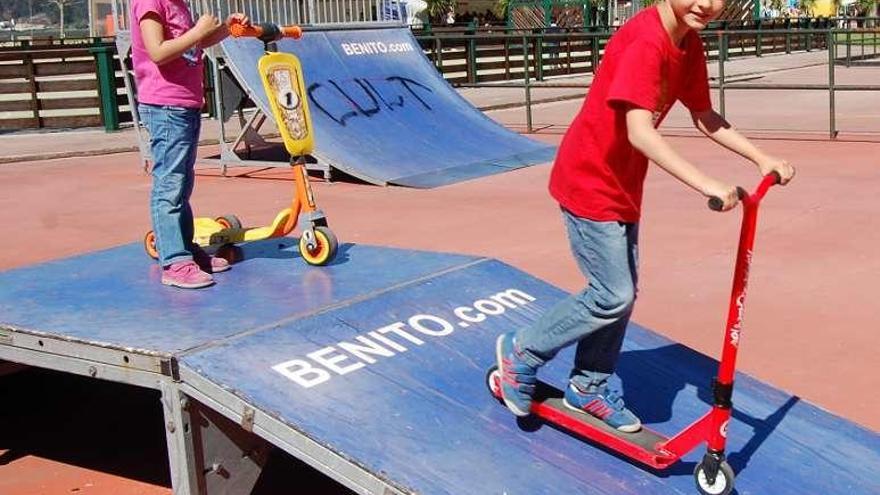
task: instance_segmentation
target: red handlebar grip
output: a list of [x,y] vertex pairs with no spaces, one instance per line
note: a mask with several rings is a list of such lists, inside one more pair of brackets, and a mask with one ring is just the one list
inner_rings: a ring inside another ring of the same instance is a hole
[[[229,26],[230,35],[237,38],[242,37],[251,37],[260,38],[264,36],[266,29],[261,25],[257,25],[245,26],[238,22],[232,22]],[[269,31],[274,33],[270,35],[273,39],[280,34],[280,37],[286,37],[296,39],[302,38],[303,31],[301,27],[296,25],[284,26],[275,26],[267,23],[266,27],[275,29],[269,29]]]
[[295,39],[301,38],[303,34],[303,31],[301,27],[297,25],[292,25],[288,26],[281,26],[280,29],[282,33],[283,37],[287,37]]
[[258,27],[254,26],[244,26],[243,24],[236,22],[232,22],[228,28],[231,36],[238,38],[239,37],[258,37],[262,34],[262,30]]

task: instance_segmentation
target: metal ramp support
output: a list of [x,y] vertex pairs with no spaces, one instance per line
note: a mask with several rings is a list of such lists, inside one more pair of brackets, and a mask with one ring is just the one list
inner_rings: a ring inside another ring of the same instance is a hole
[[249,495],[259,477],[273,447],[266,441],[198,403],[182,391],[182,384],[171,376],[162,374],[175,368],[173,360],[119,351],[110,351],[51,337],[29,336],[0,329],[0,333],[14,339],[14,346],[0,345],[0,370],[15,371],[31,366],[98,379],[160,390],[172,487],[174,495]]

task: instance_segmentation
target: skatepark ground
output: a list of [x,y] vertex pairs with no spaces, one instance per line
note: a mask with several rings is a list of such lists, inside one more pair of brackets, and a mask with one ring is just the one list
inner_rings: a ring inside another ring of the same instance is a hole
[[[727,117],[764,150],[793,162],[798,172],[790,187],[771,189],[760,211],[739,370],[874,431],[880,431],[880,400],[873,392],[877,342],[873,278],[880,270],[876,157],[880,147],[880,93],[838,94],[837,115],[840,140],[827,140],[828,92],[728,91]],[[558,209],[546,191],[548,163],[429,190],[372,186],[344,178],[328,183],[314,177],[313,190],[341,242],[492,256],[571,292],[585,283],[570,256]],[[150,391],[119,404],[113,401],[119,385],[85,388],[77,377],[56,377],[47,391],[48,373],[14,372],[0,381],[4,404],[0,419],[0,493],[165,494],[170,492],[160,414],[146,421],[157,428],[120,436],[132,416],[149,415]],[[110,135],[94,131],[0,136],[2,155],[21,159],[0,165],[0,223],[6,233],[0,247],[0,271],[139,241],[150,225],[146,207],[150,184],[135,152],[110,149],[108,142],[134,145],[131,131]],[[640,291],[633,321],[713,357],[720,351],[739,225],[739,209],[723,215],[707,210],[704,199],[653,166],[647,180],[640,236]],[[247,226],[267,223],[288,202],[293,184],[286,169],[233,168],[225,178],[214,168],[201,168],[193,202],[197,215],[237,214]],[[760,179],[751,165],[694,133],[680,107],[661,128],[678,151],[714,176],[751,189]],[[578,90],[555,91],[533,109],[534,138],[556,145],[579,107]],[[523,108],[490,109],[522,98],[518,89],[463,89],[463,95],[509,129],[525,132]],[[822,82],[828,67],[803,65],[772,70],[757,65],[780,59],[753,60],[750,72],[763,72],[762,82]],[[279,455],[256,491],[278,493],[272,488],[314,474],[285,455]],[[880,76],[878,67],[837,68],[838,82],[869,83]],[[343,492],[320,479],[325,493]],[[50,158],[75,148],[77,157]],[[203,156],[215,152],[215,146],[205,143]]]

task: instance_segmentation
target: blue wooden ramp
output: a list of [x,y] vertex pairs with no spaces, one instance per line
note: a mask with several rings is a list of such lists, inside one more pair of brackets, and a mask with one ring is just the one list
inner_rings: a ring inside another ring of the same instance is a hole
[[[245,248],[245,260],[218,277],[219,285],[203,291],[179,291],[159,286],[158,273],[135,245],[0,273],[0,358],[53,368],[59,360],[76,359],[108,364],[123,355],[129,368],[149,369],[149,359],[159,359],[156,374],[172,374],[189,396],[238,421],[244,410],[251,430],[360,493],[482,494],[695,494],[691,472],[702,453],[695,452],[665,472],[652,472],[548,426],[519,422],[487,392],[483,374],[493,362],[493,341],[499,333],[527,324],[565,295],[561,290],[494,259],[346,244],[334,264],[326,267],[309,267],[299,259],[293,241],[255,243]],[[734,397],[735,411],[729,430],[729,460],[736,472],[739,495],[880,494],[880,436],[740,373]],[[668,435],[686,426],[709,408],[708,384],[716,361],[633,324],[625,343],[618,373],[630,405],[654,429]],[[543,380],[561,385],[567,376],[568,352],[542,371]],[[38,353],[50,353],[54,359],[38,359]]]
[[[434,187],[553,160],[555,148],[510,131],[487,117],[459,95],[441,76],[424,54],[409,28],[395,28],[343,31],[309,31],[299,40],[282,40],[278,45],[280,51],[295,53],[301,59],[315,131],[316,155],[336,168],[361,179],[378,184],[394,184],[421,188]],[[239,82],[261,110],[270,115],[267,98],[256,70],[257,61],[265,50],[259,40],[229,38],[222,43],[226,63]]]

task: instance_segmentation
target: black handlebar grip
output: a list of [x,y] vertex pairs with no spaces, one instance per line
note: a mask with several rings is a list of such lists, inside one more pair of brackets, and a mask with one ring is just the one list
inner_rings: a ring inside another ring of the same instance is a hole
[[780,184],[782,179],[780,175],[777,171],[772,171],[770,175],[772,175],[774,178],[774,184]]
[[[708,202],[708,206],[711,210],[716,211],[721,211],[724,205],[724,201],[719,198],[714,196],[709,198]],[[736,188],[738,197],[741,200],[748,196],[748,192],[739,186]]]
[[259,37],[260,40],[264,42],[272,42],[281,39],[283,35],[280,28],[276,24],[270,23],[262,23],[258,25],[262,29],[262,33]]

